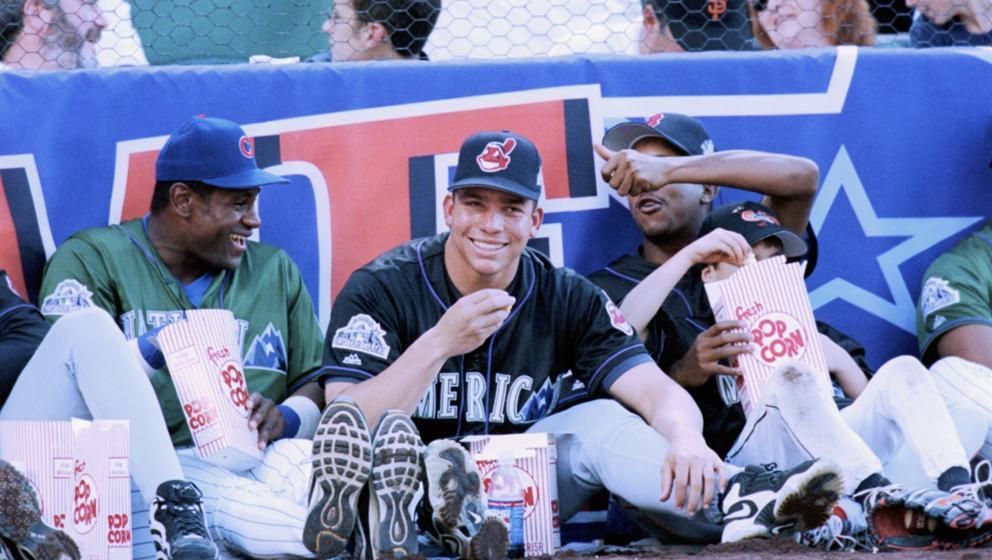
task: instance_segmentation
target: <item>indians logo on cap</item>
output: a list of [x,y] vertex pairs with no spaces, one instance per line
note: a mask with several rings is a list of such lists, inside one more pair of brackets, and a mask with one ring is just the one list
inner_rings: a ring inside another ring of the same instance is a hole
[[763,227],[765,223],[771,223],[779,226],[778,220],[772,216],[760,210],[744,210],[740,215],[742,220],[749,222],[765,222],[757,224]]
[[665,115],[662,113],[657,113],[646,118],[646,124],[651,127],[655,127],[664,119]]
[[239,147],[242,154],[247,158],[252,158],[254,155],[254,148],[252,143],[250,139],[246,136],[242,136],[239,140]]
[[517,141],[513,138],[508,138],[503,142],[489,142],[476,159],[481,170],[487,173],[493,173],[505,170],[509,165],[511,159],[510,155],[517,145]]

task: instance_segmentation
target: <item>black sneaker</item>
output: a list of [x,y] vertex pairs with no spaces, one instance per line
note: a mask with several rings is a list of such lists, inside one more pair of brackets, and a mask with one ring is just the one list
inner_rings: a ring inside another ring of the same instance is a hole
[[428,445],[424,455],[427,497],[420,518],[421,528],[445,550],[463,559],[480,560],[493,560],[506,558],[509,540],[508,529],[502,522],[488,516],[479,472],[474,460],[466,449],[454,441],[446,440],[435,440]]
[[0,460],[0,535],[5,539],[9,555],[30,560],[58,560],[63,559],[79,560],[80,552],[74,541],[63,531],[51,528],[42,521],[38,498],[28,479],[7,462]]
[[821,459],[807,461],[791,469],[783,471],[774,470],[774,464],[763,466],[750,466],[730,479],[727,490],[719,499],[724,524],[722,542],[730,542],[759,537],[766,537],[785,532],[800,532],[820,526],[827,522],[841,495],[843,481],[837,467],[830,462]]
[[156,491],[156,496],[151,505],[149,515],[150,529],[155,545],[157,559],[194,560],[212,560],[218,558],[219,552],[207,529],[202,502],[202,494],[194,483],[182,480],[172,480],[161,483]]
[[423,496],[420,459],[423,448],[419,433],[410,417],[399,411],[388,411],[381,419],[372,440],[372,469],[370,483],[372,492],[369,497],[368,537],[370,541],[374,558],[390,558],[416,556],[418,549],[415,510]]
[[344,551],[356,526],[358,499],[370,476],[372,468],[372,447],[368,426],[360,409],[354,403],[347,401],[334,401],[325,409],[315,434],[313,446],[313,473],[308,515],[305,523],[303,535],[304,545],[319,558],[332,558]]

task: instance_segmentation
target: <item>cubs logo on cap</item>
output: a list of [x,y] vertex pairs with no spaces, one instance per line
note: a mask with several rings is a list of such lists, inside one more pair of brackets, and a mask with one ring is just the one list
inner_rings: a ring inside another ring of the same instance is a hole
[[516,141],[513,137],[506,139],[503,143],[495,142],[490,142],[480,154],[476,158],[480,169],[484,172],[491,173],[504,170],[508,167],[511,160],[510,155],[516,147]]
[[464,141],[459,151],[458,164],[449,191],[467,187],[481,187],[503,191],[536,201],[540,198],[541,188],[538,181],[541,164],[540,155],[532,142],[521,135],[507,131],[501,132],[483,132],[472,135]]
[[242,153],[246,158],[250,158],[254,157],[254,150],[253,145],[250,139],[246,136],[242,136],[239,141],[239,147]]

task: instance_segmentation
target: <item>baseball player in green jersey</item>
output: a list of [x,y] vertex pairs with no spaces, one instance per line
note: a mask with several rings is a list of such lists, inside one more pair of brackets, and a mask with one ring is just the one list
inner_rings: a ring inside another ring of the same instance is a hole
[[[257,168],[252,141],[236,123],[220,119],[195,117],[179,128],[164,145],[156,163],[156,184],[148,216],[121,224],[86,230],[73,235],[61,246],[47,266],[41,292],[41,312],[51,321],[87,307],[102,307],[117,321],[148,373],[186,477],[200,488],[213,539],[249,556],[309,555],[301,543],[309,469],[310,443],[302,438],[311,438],[318,419],[323,394],[313,378],[321,363],[322,336],[311,300],[296,266],[284,251],[248,239],[261,224],[255,206],[260,186],[287,181]],[[198,459],[190,447],[192,440],[174,386],[154,337],[162,327],[183,317],[185,309],[220,308],[232,311],[236,319],[252,413],[248,426],[258,428],[259,448],[267,451],[260,467],[236,473]],[[161,538],[182,525],[181,510],[163,510],[153,506],[149,514],[152,533],[160,554],[167,542]]]
[[[950,403],[970,403],[980,408],[992,422],[992,322],[992,222],[989,222],[933,262],[924,274],[916,319],[918,338],[922,361],[928,365],[944,398]],[[992,430],[989,430],[980,453],[983,457],[992,458]]]

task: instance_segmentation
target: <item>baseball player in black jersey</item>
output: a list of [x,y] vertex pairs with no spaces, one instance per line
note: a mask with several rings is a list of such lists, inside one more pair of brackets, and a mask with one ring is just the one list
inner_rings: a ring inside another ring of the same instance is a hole
[[[729,487],[735,498],[723,501],[723,509],[735,511],[756,493],[771,498],[749,512],[764,511],[770,522],[799,526],[826,516],[835,498],[837,475],[830,464],[812,462],[782,476],[752,469],[729,480],[724,465],[703,442],[701,414],[687,393],[659,370],[621,313],[604,292],[570,270],[554,268],[547,258],[526,246],[541,224],[544,212],[538,207],[540,158],[534,145],[522,136],[504,131],[474,134],[462,144],[454,180],[442,205],[448,232],[402,245],[355,272],[337,297],[325,343],[324,378],[328,403],[314,442],[315,483],[304,540],[319,557],[338,555],[354,532],[370,541],[373,556],[417,553],[409,508],[419,500],[419,434],[429,443],[424,460],[429,512],[420,513],[421,524],[452,552],[468,558],[504,555],[505,528],[486,521],[475,464],[462,448],[446,439],[476,433],[559,432],[559,515],[566,521],[592,493],[605,487],[637,507],[670,515],[673,534],[698,541],[716,538],[720,531],[702,515],[720,488]],[[556,414],[556,379],[568,370],[582,386],[569,397],[589,401]],[[355,509],[367,482],[370,489],[368,517]]]

